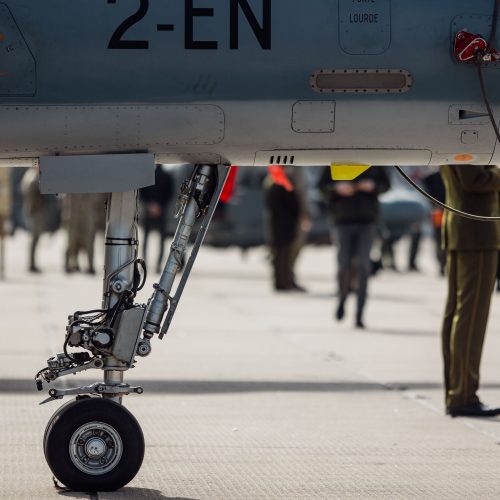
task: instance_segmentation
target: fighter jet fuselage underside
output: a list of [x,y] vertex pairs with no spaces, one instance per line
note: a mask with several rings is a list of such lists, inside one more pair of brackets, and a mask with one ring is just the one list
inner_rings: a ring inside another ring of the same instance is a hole
[[[70,315],[62,350],[35,376],[39,390],[51,383],[48,402],[73,395],[76,399],[58,409],[47,425],[43,450],[54,475],[70,489],[87,491],[114,490],[127,484],[141,468],[145,442],[139,424],[121,403],[124,396],[143,391],[124,382],[125,373],[151,352],[154,337],[166,335],[232,165],[314,165],[351,166],[360,171],[372,165],[500,164],[493,116],[500,102],[500,56],[495,35],[499,1],[483,0],[248,0],[0,0],[0,166],[39,165],[43,193],[108,192],[104,282],[101,304],[92,311],[76,311]],[[193,175],[183,184],[177,206],[178,225],[164,269],[146,305],[134,300],[146,281],[145,264],[138,257],[136,189],[154,183],[154,163],[194,163]],[[103,381],[85,387],[63,388],[57,385],[61,377],[90,370],[103,371]],[[186,246],[196,231],[195,243],[188,258]]]
[[[157,163],[199,163],[253,165],[282,164],[309,165],[341,163],[420,165],[464,162],[499,164],[500,154],[481,96],[474,64],[456,63],[452,47],[457,32],[464,30],[488,37],[492,26],[493,0],[410,1],[370,0],[78,0],[70,2],[62,0],[5,0],[0,3],[0,162],[11,165],[28,164],[41,156],[153,152]],[[483,68],[492,104],[500,101],[500,89],[497,84],[500,63],[494,62]]]

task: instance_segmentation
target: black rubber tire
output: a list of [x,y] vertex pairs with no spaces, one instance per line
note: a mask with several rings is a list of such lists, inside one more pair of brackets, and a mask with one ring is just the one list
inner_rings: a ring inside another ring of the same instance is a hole
[[57,418],[60,412],[62,412],[64,408],[80,400],[81,399],[90,399],[89,395],[84,397],[76,399],[78,400],[69,401],[60,407],[50,418],[47,424],[44,433],[43,440],[43,444],[44,454],[47,461],[46,449],[46,445],[47,437],[48,432],[51,427],[51,425],[55,418]]
[[43,446],[45,458],[47,460],[46,448],[46,444],[48,432],[51,427],[51,425],[55,418],[57,418],[59,413],[67,406],[73,403],[75,401],[69,401],[60,407],[50,418],[47,424],[44,432],[43,441]]
[[[114,491],[128,484],[135,476],[141,467],[144,455],[145,447],[143,434],[139,424],[133,415],[123,406],[107,399],[99,398],[92,398],[73,401],[61,407],[50,419],[44,437],[44,451],[47,462],[55,477],[67,487],[73,490],[87,492]],[[76,467],[71,460],[69,447],[72,435],[81,426],[94,421],[103,422],[114,428],[122,440],[123,452],[120,460],[113,469],[101,475],[95,475],[87,474]]]

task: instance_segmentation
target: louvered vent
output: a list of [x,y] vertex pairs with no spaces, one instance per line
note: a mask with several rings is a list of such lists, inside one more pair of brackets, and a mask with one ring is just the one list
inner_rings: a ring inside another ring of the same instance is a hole
[[269,159],[269,165],[294,165],[295,160],[295,156],[293,155],[271,155]]

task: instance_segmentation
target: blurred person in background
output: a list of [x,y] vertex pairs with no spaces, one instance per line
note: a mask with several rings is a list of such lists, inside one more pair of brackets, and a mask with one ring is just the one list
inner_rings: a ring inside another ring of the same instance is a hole
[[28,227],[31,237],[29,252],[29,271],[33,273],[40,273],[41,271],[36,262],[36,254],[39,241],[42,234],[46,232],[54,232],[60,227],[60,215],[57,197],[53,195],[41,195],[39,187],[39,177],[38,168],[31,168],[26,171],[21,182],[21,190],[23,198],[23,209]]
[[390,181],[384,167],[373,167],[368,170],[352,181],[333,181],[330,167],[325,167],[322,175],[319,180],[318,186],[328,204],[330,217],[333,222],[338,246],[337,260],[338,264],[337,278],[338,286],[338,304],[335,314],[337,320],[343,320],[345,313],[345,303],[350,291],[355,272],[357,276],[357,305],[355,325],[359,329],[365,327],[363,318],[367,295],[368,280],[372,270],[370,253],[376,233],[376,227],[379,211],[379,203],[378,196],[389,189]]
[[213,217],[213,222],[218,221],[216,220],[226,221],[227,215],[227,205],[233,197],[235,192],[236,186],[236,180],[239,167],[237,166],[232,166],[223,189]]
[[156,272],[160,273],[162,269],[162,262],[164,254],[164,246],[167,235],[167,207],[174,193],[174,180],[171,174],[161,165],[157,165],[155,172],[155,185],[144,188],[139,191],[139,198],[142,203],[141,218],[141,222],[144,229],[143,248],[143,253],[144,259],[147,263],[147,252],[149,235],[151,231],[158,231],[160,238],[160,244],[156,267]]
[[[431,219],[436,252],[435,254],[438,263],[441,276],[445,276],[446,262],[446,252],[442,245],[442,226],[444,214],[442,208],[434,205],[431,212]],[[445,202],[445,187],[440,173],[438,168],[437,168],[422,179],[422,183],[425,190],[433,197],[437,200],[443,203]]]
[[304,233],[310,229],[310,215],[308,209],[306,193],[306,182],[301,171],[293,167],[272,166],[268,167],[268,175],[264,181],[265,198],[268,223],[268,236],[272,259],[274,290],[279,291],[294,291],[305,292],[304,288],[297,283],[294,270],[297,258],[304,241]]
[[[419,271],[417,262],[424,226],[430,214],[430,207],[415,190],[409,187],[395,171],[391,169],[388,173],[391,183],[391,189],[380,197],[380,212],[379,235],[381,239],[381,260],[376,263],[376,268],[385,268],[398,272],[398,268],[395,249],[399,241],[404,239],[409,238],[407,271]],[[426,171],[427,167],[405,167],[406,173],[420,186],[422,182],[422,171]]]
[[[421,245],[423,229],[423,224],[421,220],[412,224],[410,231],[410,242],[408,260],[408,271],[419,271],[417,260]],[[422,185],[422,180],[426,173],[428,167],[418,166],[412,166],[407,173],[411,179],[420,186]]]
[[17,167],[10,169],[10,179],[11,197],[12,201],[11,203],[10,232],[13,236],[18,228],[26,230],[27,228],[24,211],[23,210],[23,198],[21,185],[23,176],[28,169],[27,167]]
[[410,241],[408,261],[408,271],[413,271],[418,272],[419,268],[417,262],[417,258],[420,250],[422,237],[422,222],[417,222],[411,226],[410,231]]
[[94,244],[97,231],[102,223],[102,217],[105,212],[105,208],[103,195],[99,194],[69,194],[64,197],[62,204],[62,213],[63,223],[67,233],[67,248],[65,258],[65,273],[80,272],[78,258],[81,251],[86,254],[88,264],[87,271],[88,274],[95,274],[94,259]]
[[[284,168],[291,181],[297,196],[299,204],[299,222],[294,242],[292,248],[292,269],[294,269],[297,260],[302,249],[306,243],[308,235],[312,228],[312,216],[308,193],[308,180],[305,168],[299,168],[291,166]],[[294,284],[297,285],[294,278]]]
[[497,279],[497,292],[500,292],[500,253],[499,251],[498,258],[498,262]]
[[[485,222],[471,220],[447,211],[444,218],[443,241],[447,254],[448,294],[442,328],[442,348],[444,364],[445,397],[446,413],[452,416],[467,416],[488,417],[500,414],[500,408],[490,408],[481,403],[477,395],[479,386],[481,354],[488,320],[491,299],[497,275],[498,253],[500,249],[500,222]],[[500,171],[499,167],[475,165],[449,165],[440,167],[445,186],[447,204],[461,211],[484,216],[499,216]]]
[[9,231],[8,225],[10,221],[12,204],[11,188],[10,169],[8,168],[0,168],[0,278],[4,280],[5,274],[5,239]]

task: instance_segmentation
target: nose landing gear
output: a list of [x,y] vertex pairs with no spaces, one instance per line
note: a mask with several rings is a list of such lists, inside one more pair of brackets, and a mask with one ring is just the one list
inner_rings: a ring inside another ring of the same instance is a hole
[[[105,269],[102,309],[77,312],[70,316],[63,352],[48,360],[47,366],[40,371],[35,378],[38,389],[64,376],[92,369],[104,370],[104,382],[68,389],[52,388],[44,403],[71,395],[77,395],[77,399],[61,407],[50,419],[46,429],[43,443],[46,460],[56,478],[71,489],[96,492],[117,490],[130,482],[140,469],[145,451],[144,438],[139,424],[129,411],[121,405],[123,397],[131,393],[142,394],[142,387],[132,387],[124,383],[124,373],[135,365],[136,359],[147,356],[151,350],[151,340],[157,333],[161,339],[167,332],[212,217],[229,172],[230,168],[205,165],[197,165],[190,179],[183,184],[177,207],[178,227],[159,283],[154,285],[154,292],[146,305],[134,303],[137,292],[143,287],[146,276],[144,263],[137,258],[137,212],[135,192],[110,194],[107,206]],[[190,257],[186,262],[185,253],[197,219],[201,221]],[[173,294],[174,283],[182,267],[182,274]]]

